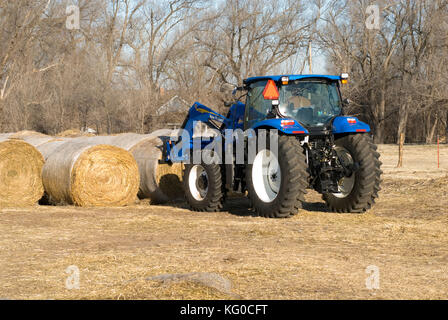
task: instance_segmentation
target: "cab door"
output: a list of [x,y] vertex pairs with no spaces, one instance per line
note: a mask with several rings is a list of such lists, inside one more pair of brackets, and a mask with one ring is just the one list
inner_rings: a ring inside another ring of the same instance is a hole
[[271,111],[272,107],[272,100],[265,100],[263,96],[263,92],[267,84],[267,80],[262,80],[250,84],[246,101],[245,115],[244,124],[244,129],[246,130],[255,126],[259,122],[264,120],[267,118],[267,114]]

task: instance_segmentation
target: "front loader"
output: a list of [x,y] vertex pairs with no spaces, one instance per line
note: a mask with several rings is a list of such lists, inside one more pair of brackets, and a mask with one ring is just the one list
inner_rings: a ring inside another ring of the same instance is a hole
[[[299,75],[255,77],[244,80],[244,85],[234,91],[244,93],[230,108],[226,117],[199,103],[193,105],[182,127],[181,136],[167,140],[164,152],[164,162],[185,162],[184,183],[186,198],[191,208],[197,211],[217,211],[221,209],[228,191],[238,191],[248,195],[252,208],[259,216],[278,218],[290,217],[296,214],[302,206],[307,188],[311,188],[322,194],[329,209],[336,212],[361,213],[371,208],[379,194],[381,180],[380,156],[370,136],[370,127],[355,117],[344,115],[344,106],[349,102],[342,99],[340,86],[348,81],[348,74],[339,76],[317,75]],[[207,128],[208,135],[194,133],[199,123]]]

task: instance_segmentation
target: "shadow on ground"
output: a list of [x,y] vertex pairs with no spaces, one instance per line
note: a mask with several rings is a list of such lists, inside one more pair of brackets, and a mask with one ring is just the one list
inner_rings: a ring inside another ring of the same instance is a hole
[[[234,215],[241,216],[257,216],[250,208],[249,198],[244,197],[234,197],[227,200],[224,206],[223,210],[228,212]],[[326,207],[325,203],[321,202],[304,202],[301,210],[312,212],[329,212],[328,208]]]
[[324,202],[304,202],[303,205],[303,210],[313,212],[330,212]]
[[[248,198],[244,196],[240,195],[231,195],[225,202],[222,211],[227,212],[233,215],[243,217],[255,217],[257,216],[250,207],[250,203]],[[326,206],[324,202],[304,202],[301,211],[316,212],[330,212]],[[172,207],[189,210],[189,206],[186,201],[173,201],[168,203],[160,205],[166,207]]]

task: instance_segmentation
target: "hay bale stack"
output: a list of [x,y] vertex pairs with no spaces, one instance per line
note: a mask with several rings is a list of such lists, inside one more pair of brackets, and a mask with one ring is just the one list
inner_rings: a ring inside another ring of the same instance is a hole
[[64,144],[69,141],[71,141],[69,139],[65,139],[59,138],[60,139],[55,139],[48,142],[49,143],[42,144],[37,147],[38,150],[42,155],[45,161],[53,154]]
[[44,164],[44,160],[40,152],[30,144],[20,140],[14,139],[9,139],[13,134],[2,134],[0,137],[0,207],[22,207],[33,206],[42,198],[44,191],[42,180],[42,168]]
[[158,204],[165,203],[169,201],[183,198],[184,195],[182,182],[183,170],[183,165],[179,163],[171,164],[159,164],[159,160],[162,159],[162,151],[163,143],[160,138],[162,135],[169,136],[177,132],[172,130],[163,129],[146,135],[131,133],[122,134],[114,136],[99,136],[86,139],[92,143],[103,143],[119,147],[129,151],[134,157],[138,164],[140,175],[140,188],[138,196],[142,199],[149,198],[153,204]]
[[112,206],[122,206],[131,204],[136,200],[139,187],[139,175],[137,163],[130,153],[123,149],[113,146],[102,144],[95,144],[87,141],[71,140],[65,141],[63,139],[49,142],[38,147],[46,160],[42,173],[45,190],[52,204],[72,204],[85,207]]

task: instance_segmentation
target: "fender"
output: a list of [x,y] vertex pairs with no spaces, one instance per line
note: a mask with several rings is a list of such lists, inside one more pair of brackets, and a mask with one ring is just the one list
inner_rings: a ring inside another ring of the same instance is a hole
[[361,121],[357,118],[355,117],[343,116],[339,116],[334,119],[334,120],[332,124],[332,133],[334,134],[351,133],[365,133],[365,132],[369,133],[371,130],[369,125]]
[[251,128],[255,130],[260,129],[273,128],[287,135],[298,135],[300,134],[305,135],[309,135],[309,131],[300,124],[300,123],[293,119],[281,118],[277,118],[275,119],[269,119],[261,121],[256,123],[257,124]]

